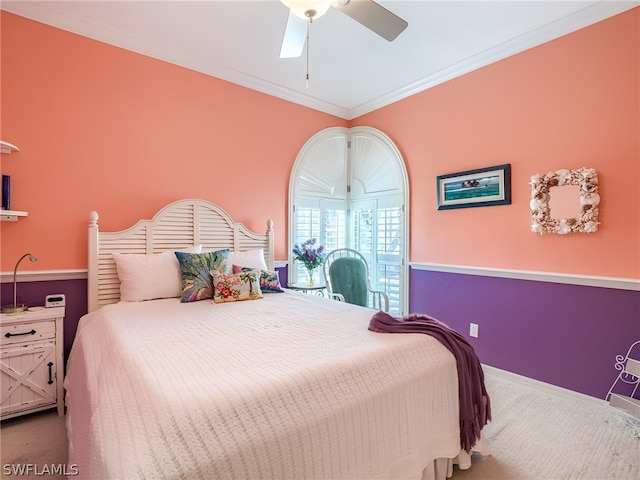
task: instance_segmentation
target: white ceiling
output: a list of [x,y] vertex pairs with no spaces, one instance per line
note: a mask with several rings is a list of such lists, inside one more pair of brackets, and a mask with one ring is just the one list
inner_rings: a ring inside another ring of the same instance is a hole
[[57,1],[3,0],[0,7],[4,10],[120,47],[182,66],[347,119],[351,119],[468,72],[589,25],[639,5],[639,1],[558,1],[478,1],[419,1],[381,0],[377,2],[409,22],[408,28],[394,41],[388,42],[334,8],[311,25],[308,63],[310,82],[306,87],[307,57],[280,60],[279,53],[289,10],[278,0],[242,1]]

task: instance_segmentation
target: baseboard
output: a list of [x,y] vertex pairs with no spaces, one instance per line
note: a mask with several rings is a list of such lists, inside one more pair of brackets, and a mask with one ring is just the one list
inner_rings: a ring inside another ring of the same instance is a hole
[[545,390],[551,394],[565,396],[567,399],[576,401],[587,402],[593,405],[607,406],[610,404],[603,399],[596,398],[585,394],[547,383],[535,379],[511,372],[487,365],[482,364],[483,370],[497,376],[512,382],[519,383],[542,391]]

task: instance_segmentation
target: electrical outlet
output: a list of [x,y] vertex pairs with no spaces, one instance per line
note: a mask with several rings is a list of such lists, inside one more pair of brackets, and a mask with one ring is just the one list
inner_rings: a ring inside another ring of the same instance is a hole
[[476,338],[478,337],[478,324],[472,323],[470,323],[470,336]]

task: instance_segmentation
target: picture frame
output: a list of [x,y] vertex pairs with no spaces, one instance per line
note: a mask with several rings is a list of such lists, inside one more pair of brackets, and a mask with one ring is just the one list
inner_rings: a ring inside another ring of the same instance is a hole
[[[593,233],[598,230],[599,220],[599,210],[600,196],[598,190],[598,175],[595,168],[582,167],[577,169],[562,169],[544,174],[533,175],[530,182],[531,186],[530,208],[531,214],[531,230],[535,233],[553,233],[563,235],[570,233]],[[579,186],[579,198],[580,214],[575,218],[557,218],[552,214],[550,206],[551,202],[551,188],[566,186]]]
[[494,166],[437,176],[436,182],[437,186],[437,209],[442,210],[511,204],[511,164],[503,164]]

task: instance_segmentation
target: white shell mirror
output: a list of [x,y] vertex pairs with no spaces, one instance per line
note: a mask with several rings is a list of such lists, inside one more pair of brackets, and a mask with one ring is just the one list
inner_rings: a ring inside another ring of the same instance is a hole
[[598,218],[600,197],[598,193],[598,179],[596,170],[592,168],[581,168],[573,170],[563,169],[545,174],[537,174],[531,177],[531,198],[530,203],[532,232],[565,234],[575,232],[593,233],[597,231],[599,223]]

